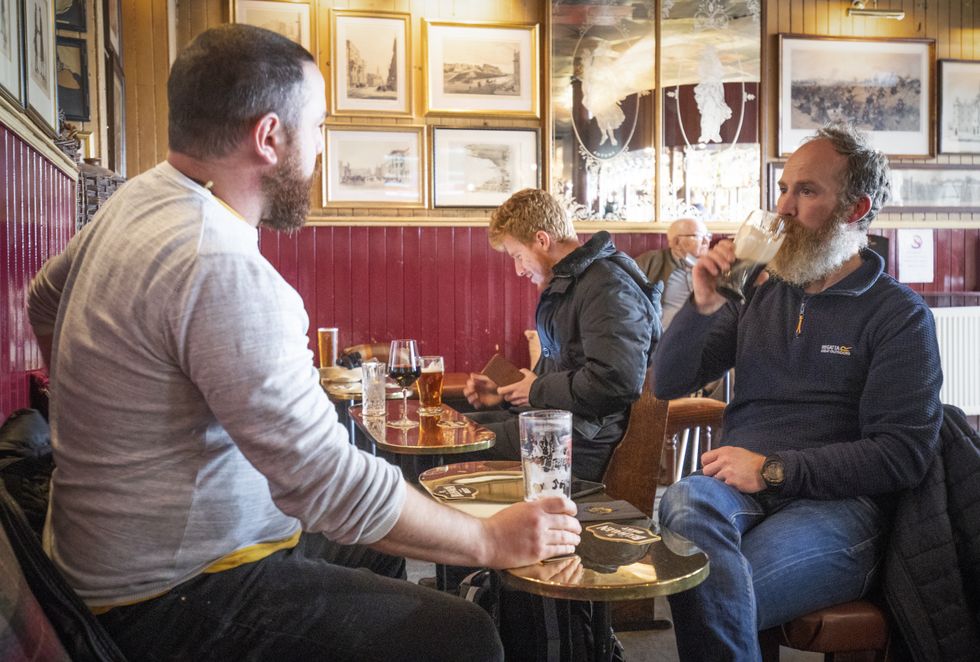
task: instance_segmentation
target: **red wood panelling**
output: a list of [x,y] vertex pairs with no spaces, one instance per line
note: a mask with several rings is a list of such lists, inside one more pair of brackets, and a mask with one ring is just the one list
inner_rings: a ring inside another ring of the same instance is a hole
[[4,126],[0,125],[0,420],[15,409],[28,405],[28,385],[26,372],[41,367],[41,359],[26,314],[27,288],[31,279],[46,259],[62,250],[73,232],[75,212],[74,182]]

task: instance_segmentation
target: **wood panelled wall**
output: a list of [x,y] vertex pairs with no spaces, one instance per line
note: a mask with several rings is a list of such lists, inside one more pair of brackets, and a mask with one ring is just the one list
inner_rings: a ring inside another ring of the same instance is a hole
[[28,405],[28,372],[41,366],[42,362],[26,313],[27,290],[31,279],[46,259],[62,251],[73,231],[75,210],[73,180],[6,127],[0,123],[0,422],[15,409]]
[[[425,351],[445,354],[449,371],[479,367],[497,349],[526,361],[521,331],[532,324],[535,293],[527,283],[516,278],[506,257],[489,249],[484,227],[444,227],[372,226],[361,217],[372,212],[348,210],[352,225],[311,225],[290,238],[262,232],[262,250],[304,297],[313,330],[318,325],[339,325],[343,344],[410,335],[418,337]],[[847,18],[845,0],[766,0],[763,97],[768,100],[761,130],[767,161],[776,157],[778,67],[777,34],[783,32],[819,35],[854,35],[892,37],[924,37],[936,39],[936,58],[980,59],[980,44],[975,44],[980,2],[968,0],[889,0],[889,6],[906,10],[904,22]],[[124,34],[140,36],[124,39],[127,92],[128,170],[134,176],[165,157],[165,43],[167,31],[164,0],[124,0]],[[320,63],[327,61],[328,7],[411,12],[416,36],[420,17],[443,20],[505,20],[543,23],[548,0],[315,0],[318,10]],[[921,291],[947,292],[978,289],[976,264],[980,229],[937,229],[935,282],[914,285]],[[177,0],[177,43],[179,48],[203,30],[228,20],[228,0]],[[632,255],[662,245],[661,233],[624,232],[614,235],[618,245]],[[448,212],[444,210],[406,210],[412,222],[429,219],[444,223],[446,214],[481,218],[486,212]],[[883,221],[941,223],[947,220],[980,222],[980,217],[892,215]],[[895,230],[872,230],[891,238],[890,271],[900,270],[895,253]],[[419,39],[414,39],[417,102],[420,94]],[[924,162],[970,162],[974,157],[939,157]],[[452,118],[439,121],[448,124],[462,122]],[[364,120],[367,124],[393,120]]]

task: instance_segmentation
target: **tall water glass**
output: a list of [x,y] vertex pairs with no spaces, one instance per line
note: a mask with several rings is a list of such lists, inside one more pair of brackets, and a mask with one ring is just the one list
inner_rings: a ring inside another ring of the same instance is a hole
[[372,359],[362,363],[361,367],[362,375],[362,414],[366,417],[380,417],[386,415],[386,400],[385,385],[387,376],[385,363]]
[[730,269],[722,274],[716,286],[717,292],[736,302],[743,302],[748,294],[755,285],[756,280],[763,269],[776,255],[783,242],[786,225],[782,217],[778,213],[762,210],[753,210],[737,231],[734,241],[734,247],[736,260]]

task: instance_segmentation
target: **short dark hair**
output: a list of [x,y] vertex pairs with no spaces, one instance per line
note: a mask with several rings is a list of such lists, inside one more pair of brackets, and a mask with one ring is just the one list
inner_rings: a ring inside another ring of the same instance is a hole
[[227,155],[240,143],[254,122],[266,113],[277,112],[289,130],[297,126],[303,104],[304,62],[315,62],[312,55],[303,47],[272,31],[244,24],[226,24],[200,33],[177,57],[171,69],[167,87],[169,106],[169,145],[171,150],[199,158],[216,158]]
[[873,147],[868,136],[848,123],[831,123],[819,129],[810,140],[826,139],[830,142],[834,150],[846,158],[847,166],[841,177],[841,191],[839,203],[841,208],[849,207],[866,195],[871,199],[871,206],[865,217],[859,221],[861,229],[867,229],[890,197],[891,192],[890,173],[887,156]]

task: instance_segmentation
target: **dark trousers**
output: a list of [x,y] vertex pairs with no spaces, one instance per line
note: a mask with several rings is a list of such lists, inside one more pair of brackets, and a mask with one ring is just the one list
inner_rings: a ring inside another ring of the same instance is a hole
[[492,620],[480,607],[449,595],[394,578],[404,576],[404,560],[357,546],[340,546],[317,534],[304,534],[296,548],[275,553],[265,559],[222,572],[199,575],[157,598],[131,606],[114,608],[99,618],[127,657],[133,660],[269,660],[277,662],[320,660],[385,661],[447,660],[503,660],[501,644]]

